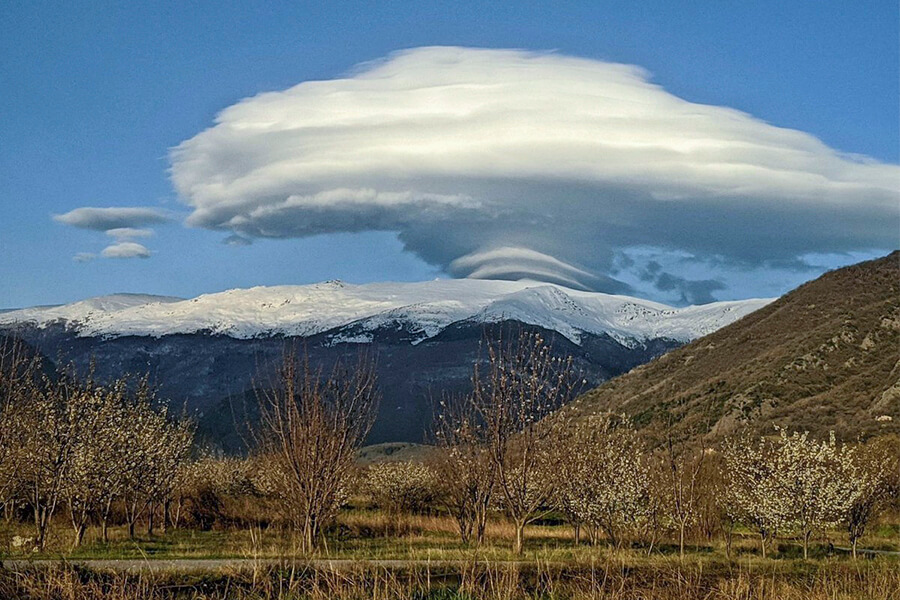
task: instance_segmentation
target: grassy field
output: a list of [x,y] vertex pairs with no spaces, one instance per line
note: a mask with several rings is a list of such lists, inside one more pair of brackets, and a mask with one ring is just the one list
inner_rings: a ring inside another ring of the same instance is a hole
[[[811,559],[804,561],[799,547],[793,539],[779,539],[777,552],[766,560],[760,557],[755,537],[745,531],[738,531],[729,557],[722,542],[692,546],[683,561],[672,544],[614,549],[604,545],[574,544],[572,528],[554,522],[529,527],[525,556],[518,562],[510,550],[511,526],[500,519],[490,523],[485,544],[476,550],[459,544],[451,520],[444,516],[408,515],[398,519],[376,510],[355,510],[342,513],[338,527],[331,531],[318,557],[357,560],[349,569],[331,570],[298,555],[290,535],[284,531],[247,528],[210,531],[180,530],[129,540],[126,528],[113,528],[109,545],[99,542],[99,531],[90,530],[83,546],[70,552],[71,531],[60,523],[54,528],[49,551],[41,554],[10,546],[12,537],[30,535],[25,525],[1,525],[0,534],[6,558],[124,559],[145,560],[184,558],[291,558],[280,569],[267,566],[200,573],[149,573],[133,574],[92,571],[75,565],[39,566],[0,571],[0,598],[51,599],[111,598],[115,600],[160,599],[365,599],[573,599],[756,599],[891,599],[900,597],[900,555],[869,555],[855,561],[847,554],[821,541],[814,546]],[[898,527],[881,525],[867,539],[864,547],[897,552]],[[386,568],[367,562],[378,559],[409,561]],[[836,547],[842,544],[837,533],[830,537]]]
[[[441,515],[405,515],[395,517],[378,510],[349,510],[341,514],[337,524],[325,537],[317,557],[368,560],[462,560],[509,561],[517,559],[509,547],[515,530],[503,519],[489,520],[485,544],[477,548],[461,545],[452,519]],[[140,531],[135,539],[129,539],[126,527],[111,527],[108,544],[101,541],[99,528],[90,528],[81,547],[71,549],[72,530],[60,522],[51,531],[47,552],[39,553],[41,558],[97,559],[258,558],[302,557],[290,531],[252,527],[203,531],[195,529],[171,529],[165,534],[157,530],[152,536]],[[576,547],[572,528],[551,519],[543,523],[528,526],[524,559],[532,561],[566,562],[604,560],[608,555],[619,553],[603,543],[592,546],[584,540]],[[726,557],[724,541],[718,540],[688,546],[690,555],[713,561],[758,560],[759,549],[756,535],[739,528],[735,533],[730,557]],[[14,537],[26,539],[34,533],[27,524],[0,521],[0,557],[21,558],[37,556],[27,544],[15,547]],[[860,547],[881,552],[900,552],[900,524],[882,524],[873,527]],[[811,547],[811,559],[846,559],[848,554],[840,549],[848,544],[841,532],[834,531]],[[632,547],[627,551],[636,557],[677,556],[677,547],[664,540],[649,547]],[[797,559],[802,556],[798,540],[779,538],[775,560]]]

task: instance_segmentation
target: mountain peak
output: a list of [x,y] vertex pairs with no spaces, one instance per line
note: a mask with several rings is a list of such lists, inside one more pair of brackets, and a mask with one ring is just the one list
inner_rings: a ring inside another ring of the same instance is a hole
[[148,336],[210,332],[241,339],[270,335],[309,336],[352,325],[371,332],[388,323],[401,323],[405,329],[417,333],[419,340],[432,337],[453,323],[465,321],[488,322],[512,320],[552,330],[579,344],[581,333],[606,334],[623,343],[661,338],[685,342],[733,321],[771,301],[765,298],[678,308],[636,298],[575,290],[544,282],[467,279],[454,279],[407,283],[386,282],[355,285],[333,280],[311,285],[258,287],[206,294],[188,300],[159,296],[123,295],[107,296],[50,308],[37,307],[0,314],[0,325],[29,324],[40,328],[59,323],[85,337]]

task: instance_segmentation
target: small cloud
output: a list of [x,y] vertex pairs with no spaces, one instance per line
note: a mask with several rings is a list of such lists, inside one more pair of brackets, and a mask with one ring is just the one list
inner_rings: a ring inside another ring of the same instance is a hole
[[146,225],[164,223],[172,220],[168,213],[158,209],[149,207],[108,207],[104,208],[90,207],[80,207],[64,214],[53,215],[54,221],[79,228],[100,231],[108,231],[117,229],[138,228]]
[[122,259],[133,258],[149,258],[151,254],[147,248],[139,243],[126,241],[113,244],[104,249],[100,254],[105,258],[118,258]]
[[[144,226],[169,222],[173,220],[171,215],[166,211],[150,207],[81,207],[63,214],[52,215],[54,220],[70,226],[104,233],[115,240],[115,243],[105,248],[99,255],[105,258],[149,258],[151,254],[147,248],[133,240],[152,237],[156,232]],[[97,257],[95,254],[82,252],[75,255],[74,260],[78,262],[86,262]]]
[[248,238],[241,236],[237,234],[232,234],[222,240],[223,244],[236,247],[241,246],[247,246],[252,244],[252,240]]
[[148,238],[154,236],[154,231],[150,229],[124,227],[122,228],[118,228],[110,229],[105,232],[108,236],[112,237],[119,241],[123,241],[138,238]]
[[725,285],[717,280],[691,280],[661,271],[654,284],[659,291],[675,291],[681,294],[681,302],[695,305],[710,303],[716,301],[713,292],[726,289]]

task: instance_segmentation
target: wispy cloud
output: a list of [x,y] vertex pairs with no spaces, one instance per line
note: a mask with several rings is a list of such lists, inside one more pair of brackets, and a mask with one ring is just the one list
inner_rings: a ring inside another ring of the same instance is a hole
[[222,240],[223,244],[234,247],[247,246],[252,244],[252,240],[243,236],[236,234],[231,234]]
[[84,263],[92,261],[97,258],[97,254],[86,252],[78,252],[73,256],[72,261],[79,263]]

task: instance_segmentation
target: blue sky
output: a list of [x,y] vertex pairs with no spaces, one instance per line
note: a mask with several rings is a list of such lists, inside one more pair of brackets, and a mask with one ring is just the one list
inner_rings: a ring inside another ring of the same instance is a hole
[[[312,237],[299,237],[294,227],[271,239],[250,234],[254,244],[238,247],[222,244],[229,232],[198,218],[192,227],[181,222],[197,208],[176,193],[170,178],[169,150],[212,126],[217,112],[261,92],[284,90],[305,81],[335,79],[354,73],[354,66],[405,49],[429,46],[526,49],[640,66],[669,94],[690,102],[734,108],[772,125],[806,132],[836,151],[863,155],[893,166],[899,161],[898,10],[897,2],[730,2],[562,2],[470,3],[460,2],[310,3],[164,2],[123,4],[96,2],[4,2],[0,14],[0,307],[63,302],[120,291],[189,296],[235,287],[300,283],[339,278],[354,282],[423,279],[450,275],[452,258],[428,247],[419,228],[398,240],[396,232],[363,225],[344,230],[330,225]],[[898,245],[881,235],[866,244],[862,218],[855,238],[829,253],[826,241],[797,243],[794,253],[806,257],[800,266],[785,255],[734,254],[726,270],[710,271],[726,250],[712,245],[669,252],[647,247],[647,235],[636,236],[626,253],[604,246],[611,259],[595,268],[579,255],[564,260],[599,277],[613,276],[637,294],[677,303],[684,290],[707,286],[720,299],[778,294],[828,267],[874,255]],[[51,217],[82,207],[154,207],[169,213],[174,222],[153,227],[154,237],[137,240],[151,250],[151,258],[72,261],[77,253],[99,254],[113,240],[102,232],[67,226]],[[659,264],[674,280],[701,282],[687,287],[668,285],[654,274]],[[543,245],[540,254],[557,257],[554,244]],[[509,236],[527,237],[528,231],[514,231]]]

